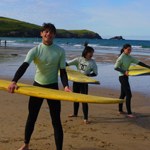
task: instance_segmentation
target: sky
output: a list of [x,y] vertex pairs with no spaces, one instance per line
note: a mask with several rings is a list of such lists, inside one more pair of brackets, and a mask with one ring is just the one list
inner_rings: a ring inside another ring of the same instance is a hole
[[108,38],[116,36],[123,36],[124,39],[143,40],[150,40],[150,0],[0,0],[0,16],[15,19],[42,26],[44,22],[48,23],[49,22],[53,23],[57,29],[76,30],[86,29],[97,33],[103,38]]

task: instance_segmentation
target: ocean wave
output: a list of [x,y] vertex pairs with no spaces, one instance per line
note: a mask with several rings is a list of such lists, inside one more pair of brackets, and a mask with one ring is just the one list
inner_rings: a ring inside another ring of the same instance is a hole
[[132,46],[132,48],[137,49],[141,49],[143,47],[141,46]]
[[[66,50],[69,51],[83,51],[84,47],[85,40],[86,41],[88,42],[88,46],[90,46],[94,48],[94,50],[100,51],[104,50],[109,51],[120,51],[122,48],[124,44],[128,43],[132,45],[132,47],[133,51],[142,52],[146,52],[150,51],[150,41],[143,41],[125,40],[106,40],[88,39],[62,39],[58,38],[60,39],[54,39],[54,43],[60,46]],[[7,42],[7,46],[12,47],[27,47],[31,48],[37,45],[42,42],[42,38],[22,38],[0,37],[1,41],[1,46],[5,46],[5,39]]]
[[78,44],[73,45],[78,47],[79,45],[80,47],[84,45]]

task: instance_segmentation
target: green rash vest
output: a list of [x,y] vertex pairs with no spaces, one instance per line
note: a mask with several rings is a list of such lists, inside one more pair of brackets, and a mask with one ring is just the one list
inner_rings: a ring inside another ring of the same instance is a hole
[[[129,55],[127,55],[124,53],[122,53],[118,58],[116,61],[114,69],[115,68],[119,68],[123,70],[128,71],[129,67],[130,67],[131,63],[137,64],[140,62],[138,60]],[[124,73],[120,72],[119,71],[119,76],[121,76],[126,75]]]
[[66,57],[64,49],[54,44],[53,44],[49,46],[46,45],[42,43],[40,44],[29,51],[24,61],[25,62],[29,63],[30,64],[33,60],[36,67],[36,71],[35,78],[34,78],[36,82],[42,85],[47,85],[49,84],[58,83],[58,70],[61,69],[65,69],[66,67]]
[[77,71],[85,75],[90,74],[91,70],[92,71],[97,75],[98,74],[97,67],[97,66],[94,60],[92,59],[90,59],[90,60],[83,57],[80,57],[76,58],[66,63],[70,66],[71,65],[75,65],[77,67]]

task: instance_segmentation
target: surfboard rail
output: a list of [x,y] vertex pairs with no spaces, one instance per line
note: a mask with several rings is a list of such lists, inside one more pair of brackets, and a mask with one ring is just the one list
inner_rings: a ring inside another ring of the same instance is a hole
[[132,76],[139,76],[146,75],[150,75],[150,69],[148,69],[148,68],[137,65],[131,65],[129,68],[129,75]]
[[[65,91],[51,89],[39,87],[25,84],[19,83],[17,83],[18,87],[18,89],[13,91],[16,93],[17,93],[25,95],[33,96],[41,98],[57,100],[71,101],[74,102],[91,103],[107,104],[122,103],[125,101],[121,99],[110,98],[108,97],[102,97],[90,95],[74,93],[65,92]],[[7,91],[8,87],[9,86],[11,82],[9,81],[4,80],[0,80],[0,90],[2,90]]]
[[[69,80],[75,82],[81,83],[96,84],[100,84],[100,82],[99,81],[85,75],[81,73],[80,73],[77,71],[67,66],[66,68],[68,79]],[[60,72],[58,74],[60,77]]]

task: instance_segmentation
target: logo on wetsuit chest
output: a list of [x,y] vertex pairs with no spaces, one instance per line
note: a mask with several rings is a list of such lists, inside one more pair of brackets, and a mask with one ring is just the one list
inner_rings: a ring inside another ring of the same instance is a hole
[[81,64],[80,63],[79,69],[83,71],[86,71],[87,65]]

